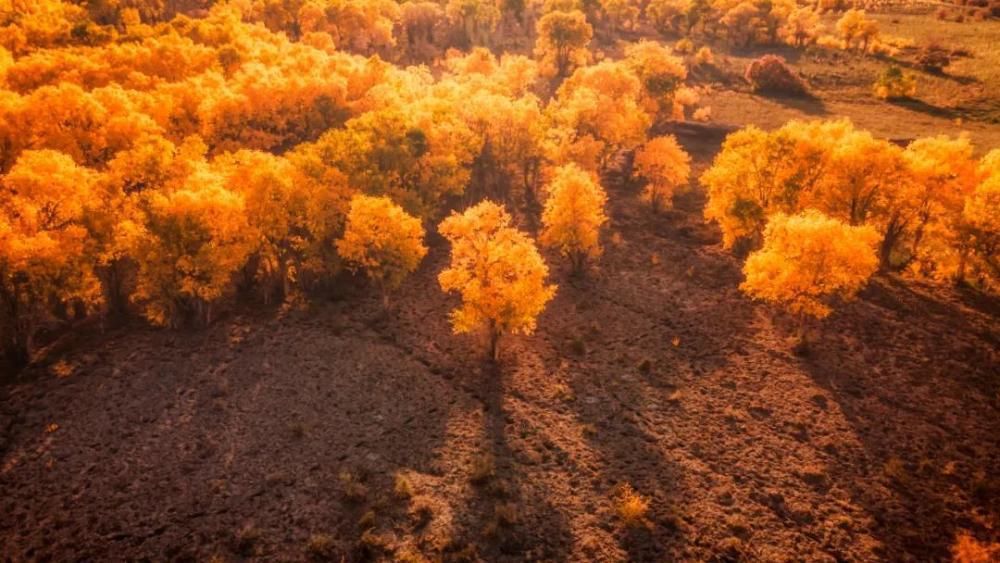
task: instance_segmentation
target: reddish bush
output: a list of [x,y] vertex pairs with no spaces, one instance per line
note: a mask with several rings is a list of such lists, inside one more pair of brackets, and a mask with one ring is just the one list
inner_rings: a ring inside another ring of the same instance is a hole
[[747,67],[745,73],[745,78],[752,86],[755,91],[790,96],[803,96],[808,94],[806,83],[787,65],[782,57],[775,55],[766,55],[751,62]]

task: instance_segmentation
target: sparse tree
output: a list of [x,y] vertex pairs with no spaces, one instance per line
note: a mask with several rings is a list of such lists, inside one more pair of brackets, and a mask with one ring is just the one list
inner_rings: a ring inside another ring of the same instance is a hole
[[604,210],[608,198],[595,176],[574,164],[567,164],[556,169],[546,189],[548,195],[542,215],[543,228],[539,241],[544,245],[558,249],[560,253],[570,259],[574,274],[582,273],[588,260],[594,260],[601,255],[600,235],[601,229],[608,219]]
[[353,270],[361,269],[376,284],[381,292],[384,306],[388,306],[390,291],[398,287],[406,276],[414,271],[428,251],[423,243],[424,231],[419,219],[409,215],[387,197],[374,197],[358,195],[352,199],[344,235],[336,243],[339,254]]
[[484,201],[460,214],[454,213],[439,224],[439,232],[452,244],[450,265],[439,274],[439,282],[444,292],[459,292],[463,303],[450,314],[454,333],[466,333],[485,329],[489,340],[489,354],[494,361],[499,359],[499,340],[502,335],[510,333],[530,334],[535,329],[537,317],[555,294],[556,286],[547,284],[548,269],[534,243],[528,236],[511,225],[511,218],[503,207],[489,201]]

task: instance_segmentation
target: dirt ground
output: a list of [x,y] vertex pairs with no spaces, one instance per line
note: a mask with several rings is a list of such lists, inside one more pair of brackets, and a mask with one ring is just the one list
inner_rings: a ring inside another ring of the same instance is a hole
[[[584,280],[570,279],[558,257],[548,257],[560,290],[531,335],[506,339],[500,369],[484,367],[480,340],[450,335],[446,313],[456,302],[438,289],[435,276],[447,260],[447,246],[436,240],[418,274],[404,285],[390,313],[361,285],[306,310],[245,309],[200,332],[180,333],[137,327],[102,334],[94,327],[0,392],[0,559],[10,561],[141,559],[182,561],[268,559],[394,560],[573,561],[929,561],[945,559],[959,529],[984,539],[1000,540],[1000,303],[974,293],[920,286],[881,276],[855,301],[832,314],[807,357],[794,354],[790,328],[771,310],[740,296],[740,260],[721,249],[718,232],[700,220],[701,194],[681,197],[676,209],[656,218],[638,203],[636,188],[611,181],[611,235],[601,265]],[[625,529],[614,514],[613,494],[625,482],[650,499],[646,526]],[[701,134],[682,138],[703,170],[719,139]],[[393,490],[397,474],[406,485],[402,495]]]

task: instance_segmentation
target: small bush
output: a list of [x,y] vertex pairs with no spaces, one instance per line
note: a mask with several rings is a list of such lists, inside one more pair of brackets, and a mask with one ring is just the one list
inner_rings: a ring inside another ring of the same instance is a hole
[[948,50],[936,45],[931,45],[921,49],[916,62],[925,70],[929,72],[939,73],[950,64],[951,60],[950,53]]
[[897,99],[911,97],[916,94],[916,82],[914,76],[903,72],[898,66],[892,65],[885,70],[873,86],[875,96],[884,100]]
[[393,490],[396,497],[402,499],[407,499],[413,496],[414,492],[414,487],[412,481],[405,473],[397,472],[394,476],[394,481]]
[[615,509],[617,514],[624,524],[629,527],[641,525],[644,521],[645,516],[648,510],[649,503],[648,499],[636,492],[627,482],[619,487],[616,495],[615,504]]
[[787,65],[782,57],[774,55],[766,55],[751,62],[747,67],[745,73],[745,78],[752,86],[754,91],[789,96],[803,96],[808,95],[807,87],[804,81]]
[[694,49],[694,44],[690,39],[686,38],[682,38],[674,44],[674,51],[681,54],[686,54],[691,53]]
[[308,555],[312,558],[318,560],[328,560],[334,557],[335,546],[333,538],[326,534],[312,534],[308,540],[306,548]]

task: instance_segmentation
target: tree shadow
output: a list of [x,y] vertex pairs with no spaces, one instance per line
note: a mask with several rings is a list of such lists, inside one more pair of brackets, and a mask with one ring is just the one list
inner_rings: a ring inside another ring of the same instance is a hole
[[951,108],[944,107],[931,104],[919,99],[913,98],[897,98],[888,102],[898,107],[936,117],[948,119],[954,119],[961,116],[961,113]]
[[[997,532],[982,527],[1000,518],[1000,481],[995,470],[1000,460],[1000,419],[996,415],[997,382],[993,368],[1000,359],[996,348],[983,340],[973,324],[961,318],[965,313],[948,304],[918,294],[893,280],[863,294],[862,300],[829,317],[824,338],[810,345],[810,355],[800,360],[800,366],[816,384],[828,392],[862,448],[856,450],[847,444],[829,444],[833,468],[828,473],[873,518],[875,535],[882,541],[881,556],[887,559],[945,560],[957,532],[966,529],[996,540]],[[996,316],[985,322],[996,330]],[[885,315],[886,307],[901,314]]]

